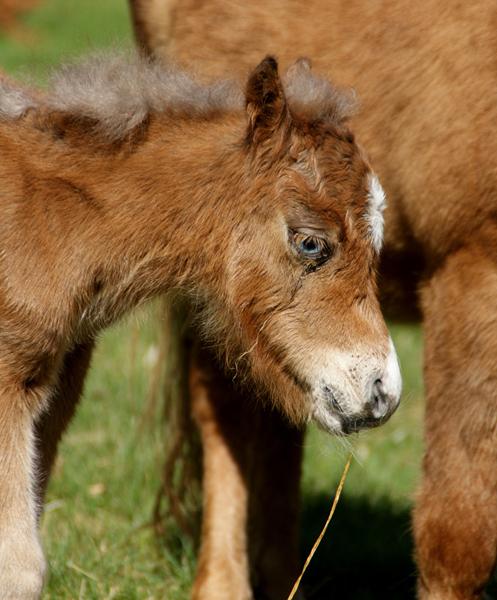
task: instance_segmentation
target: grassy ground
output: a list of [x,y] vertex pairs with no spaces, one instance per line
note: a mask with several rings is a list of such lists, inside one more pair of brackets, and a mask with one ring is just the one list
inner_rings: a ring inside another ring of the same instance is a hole
[[[172,551],[157,541],[148,526],[159,479],[162,460],[161,419],[144,427],[142,418],[148,383],[156,352],[156,321],[135,317],[102,335],[82,404],[63,442],[50,487],[41,530],[50,565],[50,576],[44,598],[49,599],[156,599],[181,600],[187,598],[195,566],[192,548],[186,542],[181,552]],[[392,331],[401,357],[405,386],[404,402],[392,421],[382,428],[350,439],[356,458],[330,530],[303,583],[309,599],[336,597],[341,599],[406,598],[413,597],[413,569],[409,531],[409,510],[418,474],[421,452],[422,393],[420,373],[421,333],[416,326],[395,326]],[[89,48],[132,43],[125,0],[47,0],[23,20],[23,27],[12,37],[0,36],[0,67],[16,75],[28,72],[43,80],[51,65]],[[311,428],[307,438],[303,485],[302,555],[306,554],[325,518],[349,448]]]

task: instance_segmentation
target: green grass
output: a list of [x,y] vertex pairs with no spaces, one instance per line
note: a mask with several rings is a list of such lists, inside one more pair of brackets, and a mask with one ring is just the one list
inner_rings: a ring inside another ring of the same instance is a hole
[[186,545],[181,559],[158,543],[149,525],[155,496],[159,486],[164,446],[159,413],[151,422],[143,418],[150,374],[157,351],[154,319],[131,319],[107,332],[101,339],[80,409],[61,446],[53,477],[48,491],[47,506],[42,526],[42,533],[50,563],[50,577],[46,591],[46,598],[103,598],[137,599],[148,598],[186,598],[194,567],[192,547]]
[[[148,525],[160,478],[163,446],[160,416],[144,427],[143,414],[156,344],[156,321],[133,318],[102,335],[81,406],[63,441],[48,492],[47,504],[42,523],[42,534],[50,566],[50,575],[44,599],[187,599],[195,567],[194,550],[185,542],[182,552],[173,551],[157,541]],[[307,436],[303,483],[302,556],[306,554],[325,519],[350,446],[354,449],[355,459],[332,525],[303,582],[309,600],[328,597],[361,599],[413,597],[413,569],[408,514],[419,471],[421,448],[422,392],[420,371],[421,333],[415,326],[394,326],[393,334],[402,362],[405,394],[400,410],[385,427],[353,437],[346,445],[312,428]],[[132,44],[127,7],[125,0],[49,0],[23,19],[23,30],[13,38],[0,35],[0,66],[15,75],[30,73],[38,80],[44,80],[47,70],[63,58],[100,47]]]
[[0,32],[0,67],[8,72],[34,74],[39,79],[44,78],[46,71],[64,59],[102,47],[131,45],[132,41],[131,27],[126,0],[40,0],[38,8],[22,16],[21,27],[17,28],[8,36]]

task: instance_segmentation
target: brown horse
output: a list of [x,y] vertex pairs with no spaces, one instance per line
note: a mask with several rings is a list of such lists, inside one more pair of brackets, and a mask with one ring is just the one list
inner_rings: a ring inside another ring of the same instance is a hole
[[216,345],[227,364],[270,394],[271,400],[294,424],[313,418],[332,433],[378,425],[387,419],[399,403],[400,379],[395,354],[376,299],[374,275],[382,238],[383,191],[346,125],[352,99],[312,73],[305,59],[295,63],[281,82],[275,60],[268,57],[250,74],[244,94],[237,85],[220,82],[205,87],[184,73],[140,59],[109,56],[60,70],[52,91],[43,98],[0,82],[1,213],[0,228],[0,587],[2,598],[37,599],[42,589],[44,562],[37,534],[35,430],[41,441],[39,463],[47,475],[59,435],[71,414],[87,368],[95,334],[132,307],[165,290],[177,290],[195,308],[203,334]]
[[[497,62],[497,6],[490,0],[472,2],[388,0],[374,3],[363,0],[256,1],[134,0],[137,38],[149,52],[172,55],[186,65],[196,65],[212,76],[221,72],[244,73],[259,52],[277,52],[284,64],[303,51],[320,69],[332,73],[339,83],[356,87],[363,107],[354,123],[361,140],[367,145],[389,196],[380,290],[390,309],[417,318],[421,306],[425,334],[426,448],[423,477],[414,514],[414,528],[420,597],[445,600],[478,598],[495,565],[497,546],[497,391],[497,320],[495,306],[497,290],[497,137],[492,134],[497,124]],[[267,522],[289,523],[295,511],[299,459],[294,436],[278,450],[283,460],[292,452],[294,473],[285,468],[286,482],[275,487],[286,493],[284,502],[273,498],[272,505],[260,503],[258,514],[266,513]],[[292,547],[286,529],[279,538],[269,526],[261,533],[266,540],[265,555],[254,567],[263,581],[289,581],[294,560],[278,549]],[[219,405],[218,385],[236,402],[237,393],[219,373],[216,381],[207,379],[204,393]],[[260,434],[252,445],[259,458],[259,479],[271,479],[266,467],[284,477],[274,460],[265,461],[260,452],[265,445]],[[209,565],[212,578],[224,560],[220,552],[204,552],[201,564]],[[231,447],[238,434],[225,426],[216,444]],[[232,534],[223,533],[224,539],[235,539],[246,518],[241,508],[239,524],[230,523]],[[271,598],[283,597],[288,582],[267,592]],[[230,470],[217,461],[218,475]],[[223,413],[219,409],[214,415],[220,422]],[[230,550],[225,542],[224,555]]]

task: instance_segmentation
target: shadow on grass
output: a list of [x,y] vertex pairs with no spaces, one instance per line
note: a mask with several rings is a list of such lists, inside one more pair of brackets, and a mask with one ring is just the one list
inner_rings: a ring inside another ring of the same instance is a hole
[[[370,503],[367,498],[348,497],[343,495],[329,528],[314,557],[304,577],[303,588],[307,600],[326,600],[333,598],[357,600],[397,600],[415,599],[415,566],[412,559],[413,549],[410,531],[410,515],[408,510],[395,507],[387,500]],[[323,496],[305,497],[302,519],[302,532],[301,555],[305,558],[317,537],[330,508],[330,498]]]

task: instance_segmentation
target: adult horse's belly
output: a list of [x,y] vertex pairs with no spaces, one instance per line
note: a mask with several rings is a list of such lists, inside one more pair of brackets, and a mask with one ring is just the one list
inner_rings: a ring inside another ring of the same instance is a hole
[[354,130],[369,154],[386,190],[389,199],[383,269],[384,295],[405,306],[408,295],[413,291],[425,269],[433,269],[454,248],[480,237],[487,251],[497,255],[494,228],[497,205],[497,4],[492,0],[463,3],[446,0],[426,0],[422,3],[413,3],[409,0],[387,0],[381,3],[362,0],[270,0],[247,2],[243,0],[181,0],[173,11],[167,53],[209,75],[223,76],[230,72],[242,76],[267,53],[276,54],[283,69],[297,57],[304,55],[312,58],[314,67],[341,85],[355,87],[360,98],[360,111],[353,121]]

